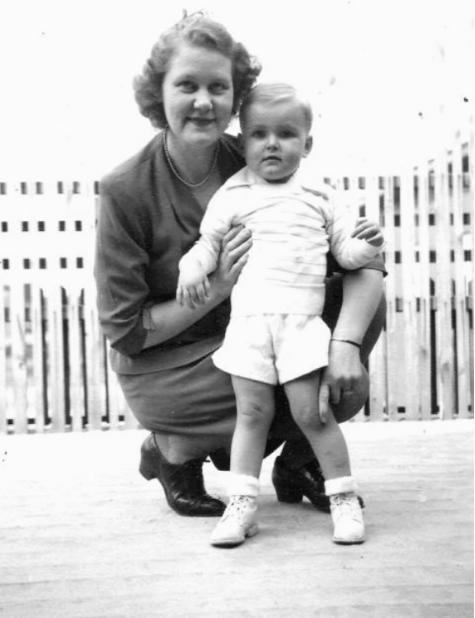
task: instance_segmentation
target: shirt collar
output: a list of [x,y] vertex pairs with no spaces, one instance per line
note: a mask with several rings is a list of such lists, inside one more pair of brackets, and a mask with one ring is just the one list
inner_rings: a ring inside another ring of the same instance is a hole
[[246,166],[228,180],[227,185],[228,188],[232,188],[257,185],[269,187],[281,187],[285,186],[287,189],[292,188],[301,189],[300,174],[298,169],[286,183],[270,183],[259,177],[247,166]]

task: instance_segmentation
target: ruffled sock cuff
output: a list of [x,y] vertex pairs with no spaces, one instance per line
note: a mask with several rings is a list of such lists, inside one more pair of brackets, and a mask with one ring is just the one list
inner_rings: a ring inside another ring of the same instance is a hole
[[243,495],[253,497],[257,497],[259,493],[259,479],[249,475],[229,473],[228,486],[228,496],[237,495]]
[[357,484],[355,479],[351,476],[345,476],[332,479],[325,481],[325,494],[329,496],[337,494],[356,492],[357,490]]

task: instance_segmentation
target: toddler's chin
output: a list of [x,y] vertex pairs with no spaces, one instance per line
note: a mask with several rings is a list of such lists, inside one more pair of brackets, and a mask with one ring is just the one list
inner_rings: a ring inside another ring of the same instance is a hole
[[277,174],[267,174],[263,175],[264,180],[265,180],[270,183],[280,184],[284,183],[288,181],[290,177],[290,175],[286,174],[287,175]]

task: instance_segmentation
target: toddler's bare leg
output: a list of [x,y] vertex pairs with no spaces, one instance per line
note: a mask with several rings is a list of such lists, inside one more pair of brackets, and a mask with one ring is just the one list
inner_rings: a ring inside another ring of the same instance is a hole
[[343,477],[351,475],[349,456],[344,436],[332,413],[324,425],[320,420],[318,406],[318,393],[320,378],[320,372],[313,372],[284,384],[284,388],[288,398],[291,411],[295,421],[302,431],[312,447],[321,466],[323,474],[326,480]]
[[274,414],[274,386],[241,377],[232,376],[232,382],[236,398],[237,410],[237,417],[235,430],[233,436],[231,450],[231,472],[248,475],[258,478],[260,473],[267,437]]
[[237,410],[237,419],[231,447],[231,472],[228,490],[231,500],[211,536],[211,545],[218,547],[234,547],[244,542],[246,538],[254,535],[258,532],[257,515],[257,498],[259,491],[259,477],[268,433],[274,414],[274,387],[270,385],[240,377],[232,376],[232,382],[236,398]]
[[333,541],[342,544],[364,543],[365,530],[362,512],[356,493],[356,481],[351,475],[349,458],[346,442],[340,428],[331,411],[325,423],[321,422],[318,409],[318,393],[320,378],[319,372],[314,372],[290,382],[284,385],[294,419],[301,429],[314,451],[320,463],[325,479],[325,493],[329,496],[330,508],[334,527]]

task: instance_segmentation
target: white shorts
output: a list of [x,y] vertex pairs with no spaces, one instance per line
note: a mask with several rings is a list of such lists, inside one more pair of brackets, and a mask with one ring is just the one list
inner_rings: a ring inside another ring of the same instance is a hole
[[212,358],[215,365],[224,372],[234,375],[270,384],[283,384],[327,365],[330,331],[320,316],[287,314],[265,314],[240,317],[232,317],[227,329],[222,346],[213,354]]

